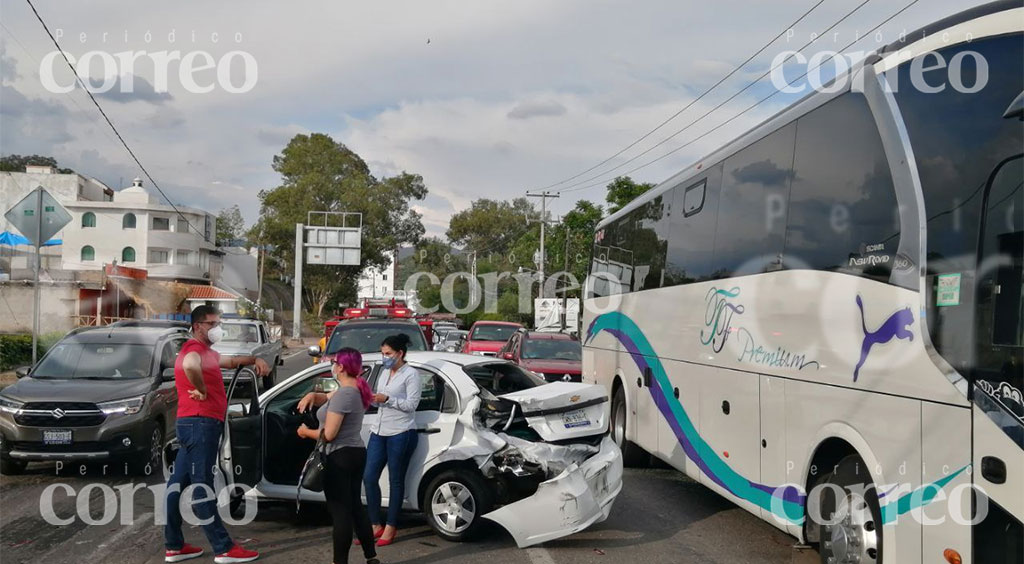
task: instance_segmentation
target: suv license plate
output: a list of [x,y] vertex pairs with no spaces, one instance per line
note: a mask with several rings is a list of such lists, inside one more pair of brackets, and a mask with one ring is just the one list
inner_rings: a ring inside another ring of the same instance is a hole
[[72,430],[43,430],[43,444],[48,445],[68,445],[72,444]]
[[563,413],[563,423],[566,428],[586,427],[592,425],[585,411],[581,409],[569,412]]

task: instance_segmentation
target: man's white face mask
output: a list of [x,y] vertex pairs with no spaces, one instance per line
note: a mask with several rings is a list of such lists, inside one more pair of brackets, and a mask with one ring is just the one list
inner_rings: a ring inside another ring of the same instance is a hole
[[209,340],[211,344],[215,344],[223,338],[224,334],[224,330],[220,325],[209,330],[207,334]]

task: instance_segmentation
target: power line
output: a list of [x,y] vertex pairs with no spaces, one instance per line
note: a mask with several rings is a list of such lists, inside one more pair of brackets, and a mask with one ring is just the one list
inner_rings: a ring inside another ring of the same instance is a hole
[[[783,65],[791,58],[816,41],[818,37],[827,35],[830,31],[854,14],[872,0],[864,0],[862,2],[835,22],[777,64],[772,66],[765,72],[728,98],[672,134],[645,150],[610,169],[584,180],[579,181],[557,191],[566,191],[570,188],[593,181],[623,167],[645,155],[682,133],[706,117],[751,88],[778,68]],[[835,57],[829,57],[829,61]]]
[[[646,162],[621,174],[627,175],[647,167],[671,155],[718,130],[780,93],[782,90],[777,90],[771,94],[760,99],[737,114],[684,144],[656,158]],[[792,81],[787,81],[786,86],[807,76],[811,71],[819,68],[830,61],[841,52],[847,50],[853,45],[868,37],[882,26],[889,22],[917,3],[919,0],[913,0],[898,11],[881,22],[859,38],[849,43],[843,47],[816,66],[810,69]],[[558,191],[562,193],[571,192],[603,185],[611,179],[607,179],[596,183],[575,187],[571,187]],[[698,121],[710,113],[703,115]]]
[[206,239],[205,233],[198,230],[178,208],[164,192],[152,176],[140,161],[91,92],[84,83],[73,64],[72,64],[34,5],[31,0],[26,0],[37,19],[71,70],[79,86],[86,92],[90,99],[123,146],[138,166],[160,194],[174,210],[180,218],[186,222],[201,238]]
[[771,45],[786,33],[786,31],[794,27],[825,1],[820,0],[785,28],[778,34],[766,43],[753,54],[731,71],[685,106],[640,137],[619,151],[587,169],[570,177],[537,189],[541,191],[566,183],[600,167],[614,159],[641,142],[673,120],[702,99],[767,49]]

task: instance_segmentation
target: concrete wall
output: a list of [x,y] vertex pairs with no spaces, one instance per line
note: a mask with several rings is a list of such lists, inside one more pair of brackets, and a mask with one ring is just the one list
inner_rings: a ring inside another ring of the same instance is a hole
[[[74,326],[73,316],[77,314],[79,287],[72,284],[40,284],[40,333],[61,332],[70,331]],[[33,288],[30,284],[14,283],[0,283],[0,332],[31,333],[33,321]]]

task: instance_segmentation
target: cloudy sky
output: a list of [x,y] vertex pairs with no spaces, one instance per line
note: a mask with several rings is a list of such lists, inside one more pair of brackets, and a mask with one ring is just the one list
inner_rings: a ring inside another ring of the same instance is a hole
[[[379,176],[411,171],[423,175],[431,195],[420,208],[429,234],[443,234],[450,215],[479,197],[508,198],[572,177],[609,157],[681,109],[814,5],[818,0],[737,1],[585,0],[319,2],[210,2],[137,3],[34,0],[37,8],[66,51],[78,59],[92,50],[119,57],[137,56],[132,73],[124,76],[124,65],[104,66],[100,55],[93,55],[90,75],[98,87],[106,76],[117,86],[97,98],[138,156],[174,202],[215,211],[237,202],[250,223],[258,212],[257,192],[279,183],[270,161],[295,133],[326,132],[361,155]],[[41,81],[50,73],[59,85],[73,81],[63,62],[45,64],[54,47],[24,0],[0,0],[0,153],[53,155],[63,165],[120,188],[140,173],[82,90],[54,94]],[[619,158],[552,189],[573,188],[554,203],[554,214],[564,212],[578,199],[603,200],[606,180],[660,157],[732,117],[773,90],[767,79],[649,153],[624,163],[684,127],[766,71],[779,52],[798,49],[856,7],[863,0],[824,0],[807,18],[719,88]],[[778,95],[706,137],[630,174],[637,180],[659,182],[795,99]],[[923,25],[979,2],[972,0],[921,0],[879,30],[882,42],[865,37],[848,50],[869,51]],[[843,48],[908,3],[871,0],[804,51],[808,54]],[[191,93],[179,75],[180,61],[169,62],[165,93],[154,90],[162,78],[151,52],[207,52],[216,64],[227,58],[224,88],[213,69],[195,73],[198,85],[214,85],[209,93]],[[243,50],[256,63],[255,84],[245,93],[231,93],[246,80],[241,57],[228,54]],[[119,91],[128,78],[133,92]]]

